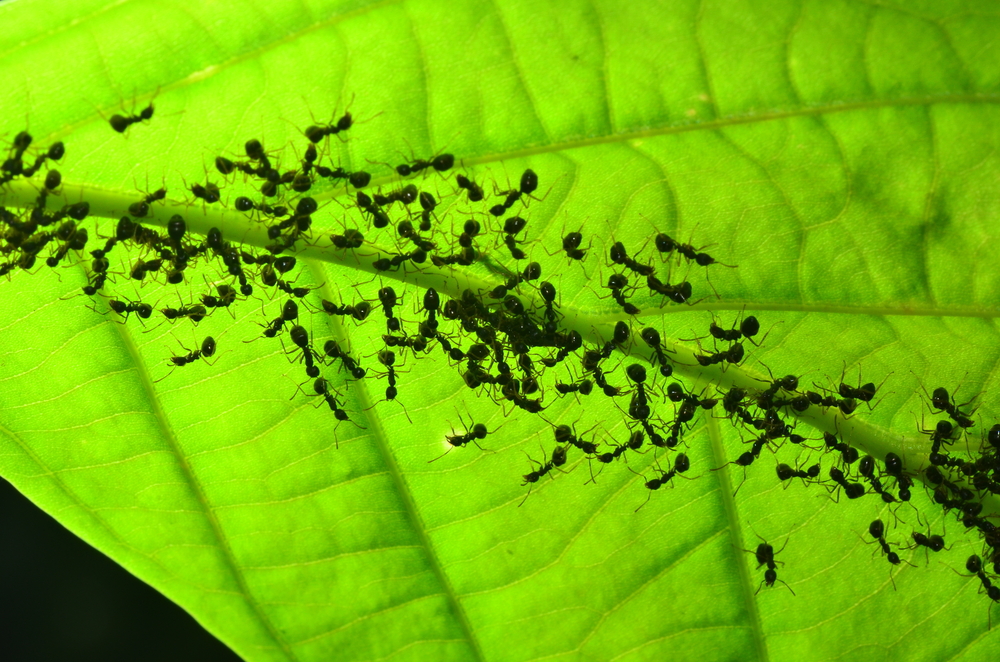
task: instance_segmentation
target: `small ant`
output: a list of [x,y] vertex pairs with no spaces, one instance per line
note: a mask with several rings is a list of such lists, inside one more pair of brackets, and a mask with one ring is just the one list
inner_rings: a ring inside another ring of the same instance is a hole
[[313,125],[308,127],[304,132],[305,136],[311,143],[316,144],[324,138],[330,135],[335,135],[350,128],[353,124],[353,119],[350,112],[345,112],[345,114],[339,118],[335,124],[325,125]]
[[356,360],[345,351],[341,349],[337,341],[330,339],[324,345],[324,354],[335,361],[339,359],[351,373],[354,379],[362,379],[366,374],[366,370],[358,365]]
[[211,366],[215,363],[210,363],[206,360],[215,354],[217,346],[216,340],[212,337],[208,335],[202,343],[200,349],[190,351],[182,345],[182,349],[189,352],[185,355],[175,356],[170,357],[169,361],[172,365],[171,371],[159,379],[153,383],[161,381],[171,374],[174,368],[186,365],[202,359]]
[[795,592],[791,588],[785,581],[778,579],[776,569],[777,564],[785,564],[782,562],[776,561],[774,557],[782,552],[787,545],[788,539],[786,537],[785,543],[776,553],[772,546],[755,532],[755,534],[761,542],[754,551],[744,549],[743,551],[754,554],[758,564],[757,569],[767,565],[767,569],[764,574],[764,578],[755,592],[755,596],[764,586],[773,587],[774,583],[778,581],[785,585],[794,596]]
[[446,153],[438,155],[430,160],[420,159],[416,159],[408,164],[402,164],[394,168],[396,172],[400,177],[405,177],[431,167],[438,172],[443,172],[449,170],[454,164],[454,155]]
[[539,469],[534,470],[523,476],[524,481],[521,486],[530,485],[528,492],[520,503],[519,507],[524,503],[530,494],[533,486],[539,479],[549,473],[553,468],[557,468],[563,466],[567,460],[568,445],[564,446],[556,446],[549,461],[545,463],[538,462],[528,457],[529,461],[539,465]]
[[675,285],[661,282],[655,275],[648,275],[646,281],[648,286],[652,292],[665,296],[674,302],[680,304],[687,303],[692,295],[692,289],[691,285],[687,280]]
[[[685,473],[690,467],[690,461],[686,454],[680,452],[676,457],[674,462],[673,469],[666,472],[660,472],[660,476],[651,480],[646,481],[644,485],[649,492],[646,500],[633,512],[638,512],[650,499],[653,491],[657,490],[663,485],[671,482],[675,476]],[[645,477],[633,470],[633,473]]]
[[150,120],[154,112],[154,107],[152,102],[137,115],[124,116],[119,114],[112,115],[108,122],[114,130],[119,133],[123,133],[132,125],[141,122]]
[[[484,439],[489,433],[487,426],[481,423],[474,423],[471,427],[466,426],[468,431],[462,434],[458,434],[446,435],[445,441],[452,446],[445,453],[427,462],[431,463],[443,457],[456,448],[464,446],[470,442],[474,443],[481,450],[485,450],[479,445],[478,440]],[[460,423],[465,424],[460,412],[459,415]],[[453,427],[452,432],[456,432]]]
[[609,256],[612,262],[626,267],[642,277],[652,277],[656,270],[650,265],[645,265],[640,263],[633,258],[629,257],[622,242],[618,241],[613,244],[609,252]]
[[776,468],[776,473],[779,480],[785,482],[797,477],[805,481],[805,479],[815,479],[819,476],[820,470],[820,464],[815,464],[804,470],[791,468],[788,464],[779,463]]
[[[907,561],[900,559],[897,553],[891,550],[889,543],[884,539],[884,523],[879,519],[875,519],[869,526],[868,533],[879,545],[883,553],[890,564],[895,566],[901,563],[906,563],[912,567],[916,567]],[[890,580],[892,581],[895,591],[895,586],[894,579],[890,569]]]

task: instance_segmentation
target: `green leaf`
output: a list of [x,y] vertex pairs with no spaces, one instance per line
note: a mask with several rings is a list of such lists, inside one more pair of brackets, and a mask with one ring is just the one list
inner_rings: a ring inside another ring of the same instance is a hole
[[[333,2],[199,5],[196,10],[158,3],[22,2],[0,4],[0,110],[8,137],[28,124],[39,145],[65,140],[64,194],[72,203],[86,196],[104,234],[130,203],[165,180],[172,203],[218,154],[241,154],[244,141],[255,136],[276,150],[304,147],[300,129],[349,108],[356,119],[346,142],[330,140],[331,162],[375,173],[373,185],[394,186],[384,163],[452,151],[489,193],[532,167],[542,184],[527,213],[529,252],[558,289],[567,324],[594,340],[624,316],[610,298],[596,298],[611,271],[603,262],[612,236],[635,252],[658,230],[709,249],[725,266],[706,270],[674,265],[671,282],[687,277],[703,301],[672,307],[637,291],[638,327],[654,325],[687,362],[715,312],[726,328],[744,310],[759,316],[768,339],[739,366],[722,371],[679,365],[689,385],[758,385],[768,369],[826,387],[846,370],[848,383],[888,378],[874,410],[845,421],[830,414],[801,417],[804,437],[833,429],[873,456],[900,451],[914,472],[924,464],[929,445],[914,419],[931,420],[921,386],[978,396],[977,432],[997,421],[998,179],[1000,175],[1000,20],[994,3],[714,2],[631,3]],[[175,601],[247,660],[460,659],[994,659],[1000,635],[987,630],[989,601],[959,569],[982,545],[915,486],[912,505],[899,510],[900,524],[873,497],[834,504],[820,486],[778,488],[773,463],[834,462],[790,447],[761,455],[734,498],[743,470],[712,471],[747,449],[727,422],[704,415],[685,437],[694,478],[648,493],[654,453],[620,459],[588,485],[591,468],[578,452],[554,480],[539,480],[526,500],[522,477],[554,445],[550,425],[473,394],[438,352],[399,367],[399,403],[381,402],[383,380],[350,383],[343,404],[358,425],[341,422],[296,389],[304,371],[277,342],[255,338],[283,301],[234,306],[235,322],[218,310],[198,327],[121,324],[84,306],[85,268],[68,266],[0,282],[0,474],[63,524]],[[297,285],[318,286],[310,301],[374,298],[370,261],[332,250],[324,238],[303,252]],[[548,382],[545,417],[621,444],[627,437],[623,414],[601,394],[557,400]],[[465,286],[501,282],[479,264],[450,276],[446,269],[396,273],[404,320],[416,320],[424,286],[458,294]],[[382,343],[380,310],[361,327],[302,311],[315,343],[341,338],[372,372]],[[889,542],[906,546],[912,530],[948,531],[949,552],[899,551],[914,567],[893,568],[862,536],[875,516],[890,522]],[[180,211],[197,233],[217,224],[230,239],[265,245],[262,227],[200,204],[158,207],[157,223]],[[133,287],[124,272],[112,289],[118,297],[172,306],[207,291],[199,274],[184,288]],[[322,194],[316,237],[360,221],[338,189]],[[459,411],[494,430],[482,443],[443,454]],[[170,371],[164,360],[210,334],[220,342],[214,366],[199,362]],[[468,207],[448,180],[433,174],[419,183],[438,192],[445,231]],[[755,533],[775,544],[782,585],[759,590]],[[553,252],[566,232],[581,228],[591,252],[584,269]],[[152,103],[156,116],[121,136],[103,118]],[[0,193],[7,207],[30,204],[38,192],[19,181]],[[501,245],[490,258],[512,266]],[[393,252],[392,234],[375,239]],[[622,368],[608,378],[626,385]]]

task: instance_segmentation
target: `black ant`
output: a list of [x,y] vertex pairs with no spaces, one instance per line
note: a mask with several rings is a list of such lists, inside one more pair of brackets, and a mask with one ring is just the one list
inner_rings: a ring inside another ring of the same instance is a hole
[[418,197],[422,210],[420,217],[421,219],[419,227],[421,232],[427,232],[432,229],[431,218],[438,203],[432,194],[426,191],[421,191]]
[[562,467],[567,462],[567,456],[568,446],[556,446],[549,461],[544,463],[537,462],[528,457],[529,461],[539,465],[539,469],[534,470],[523,476],[524,481],[521,486],[530,485],[528,492],[520,503],[519,507],[524,503],[530,494],[533,486],[539,479],[549,473],[554,468]]
[[692,289],[691,285],[688,281],[684,281],[675,285],[661,282],[655,275],[649,275],[646,279],[647,285],[652,292],[658,294],[665,296],[674,302],[679,304],[688,303],[692,295]]
[[804,481],[807,479],[815,479],[819,476],[820,470],[820,464],[815,464],[804,470],[798,469],[794,469],[788,465],[783,463],[779,463],[776,468],[776,473],[780,482],[787,482],[794,478],[799,478]]
[[378,298],[383,307],[383,311],[387,321],[387,331],[394,332],[400,330],[400,323],[399,319],[393,315],[393,309],[398,303],[397,295],[392,287],[387,286],[379,289],[378,294]]
[[334,246],[339,249],[355,249],[361,247],[364,242],[364,235],[358,230],[353,228],[349,228],[345,230],[343,235],[335,234],[329,235]]
[[[944,536],[935,534],[929,535],[925,535],[921,532],[913,531],[911,535],[914,541],[914,545],[909,549],[914,549],[918,546],[925,547],[925,558],[929,558],[927,553],[928,551],[938,552],[944,549],[950,549],[945,547]],[[918,515],[918,524],[919,522],[919,513]],[[928,521],[928,529],[929,527],[929,519]]]
[[[282,329],[285,323],[295,321],[298,317],[298,307],[294,300],[290,299],[283,305],[281,315],[270,322],[264,329],[263,336],[269,338],[275,337]],[[248,343],[253,341],[244,341]]]
[[974,422],[959,409],[973,401],[975,397],[960,405],[956,404],[952,402],[948,392],[944,387],[939,387],[934,389],[931,398],[933,408],[947,413],[956,422],[959,427],[968,428],[973,426]]
[[167,320],[173,321],[178,319],[189,318],[192,322],[197,323],[201,321],[207,314],[206,307],[200,304],[196,304],[189,307],[181,305],[179,308],[169,308],[159,309]]
[[[452,446],[445,453],[427,462],[430,463],[435,461],[446,455],[454,449],[464,446],[470,442],[474,443],[481,450],[485,450],[479,445],[478,440],[484,439],[489,433],[487,426],[481,423],[474,423],[471,427],[467,426],[467,433],[459,434],[446,435],[445,441]],[[465,425],[464,420],[459,412],[460,424]],[[453,427],[452,432],[456,432]]]
[[114,130],[119,133],[123,133],[132,125],[141,122],[150,120],[154,112],[154,107],[151,101],[148,106],[141,111],[138,115],[134,115],[124,116],[120,114],[113,114],[109,120],[109,123]]
[[765,586],[772,587],[777,580],[786,586],[793,595],[795,595],[794,591],[785,581],[778,579],[776,568],[777,564],[785,564],[775,560],[775,556],[781,553],[788,543],[788,538],[779,550],[775,552],[772,546],[755,532],[755,534],[761,542],[754,551],[744,549],[743,551],[753,554],[758,564],[756,570],[767,565],[767,569],[764,574],[764,578],[755,592],[755,596]]
[[366,370],[360,366],[355,359],[342,349],[337,341],[330,339],[324,345],[324,354],[335,361],[339,359],[351,373],[354,379],[362,379],[366,374]]
[[109,308],[120,315],[124,315],[125,319],[122,323],[126,323],[129,314],[134,313],[141,319],[148,319],[154,310],[150,304],[141,302],[130,302],[114,299],[107,302]]
[[309,335],[305,328],[300,325],[295,325],[289,331],[289,336],[294,344],[302,350],[302,357],[306,367],[306,373],[310,378],[314,378],[318,377],[320,372],[316,362],[318,355],[312,348],[309,343]]
[[398,401],[412,425],[412,419],[410,419],[405,407],[396,399],[398,392],[396,385],[395,353],[389,350],[380,350],[377,355],[378,360],[387,370],[388,387],[386,388],[385,397],[386,401]]
[[456,181],[459,187],[466,190],[468,194],[468,200],[471,202],[477,202],[483,200],[484,196],[483,190],[480,186],[470,179],[459,173],[456,177]]
[[506,219],[504,224],[503,231],[505,235],[503,242],[510,252],[513,259],[518,260],[526,259],[526,254],[516,245],[520,242],[516,239],[516,235],[520,233],[526,225],[527,221],[520,217],[515,216]]
[[190,351],[182,345],[182,349],[189,352],[185,355],[175,356],[170,357],[169,361],[172,365],[171,371],[153,383],[158,382],[170,375],[174,368],[186,365],[202,359],[211,366],[214,363],[210,363],[206,360],[215,354],[217,347],[216,339],[208,335],[202,343],[200,349]]
[[317,143],[329,135],[335,135],[350,128],[353,124],[353,119],[350,112],[345,112],[345,114],[338,119],[336,123],[328,125],[313,125],[308,127],[304,132],[305,137],[313,144]]
[[[871,522],[868,530],[869,534],[879,545],[882,551],[889,563],[895,566],[903,562],[912,567],[916,567],[907,561],[901,559],[896,552],[892,551],[889,544],[884,537],[884,523],[879,518]],[[890,580],[892,581],[895,591],[895,586],[894,579],[890,569]]]
[[231,286],[227,284],[221,284],[216,286],[217,295],[213,295],[205,294],[201,295],[202,304],[207,308],[215,308],[224,307],[228,308],[236,301],[236,290]]
[[339,306],[325,299],[321,299],[321,303],[324,311],[330,315],[345,316],[349,315],[358,322],[366,320],[370,313],[372,308],[371,304],[366,301],[360,302],[354,305],[345,305]]
[[640,313],[640,309],[630,302],[626,301],[624,290],[628,285],[628,278],[623,274],[613,274],[608,280],[606,287],[611,290],[611,295],[614,300],[623,310],[627,315],[636,315]]
[[737,341],[744,338],[756,346],[760,344],[752,339],[760,331],[760,325],[756,317],[751,315],[742,320],[738,328],[728,329],[724,329],[713,321],[710,325],[709,331],[712,337],[720,340],[730,342]]
[[612,262],[626,267],[641,276],[646,277],[654,276],[655,270],[651,265],[645,265],[638,262],[633,258],[629,257],[622,242],[618,241],[613,244],[609,252],[609,256]]
[[454,155],[446,153],[447,154],[441,154],[429,160],[421,159],[415,159],[408,164],[402,164],[395,167],[396,173],[402,178],[429,168],[442,172],[449,170],[454,164]]
[[[666,472],[660,472],[660,476],[644,483],[645,488],[649,491],[647,498],[634,512],[638,512],[650,499],[653,491],[657,490],[662,486],[671,482],[675,476],[685,473],[690,467],[690,461],[686,454],[680,452],[676,457],[674,462],[673,469]],[[637,474],[644,478],[643,474]]]
[[[587,249],[581,249],[583,235],[580,231],[567,233],[562,239],[562,249],[570,260],[582,261],[586,255]],[[556,253],[550,253],[545,249],[550,256]]]
[[698,364],[704,367],[727,362],[727,363],[738,364],[743,359],[745,354],[744,349],[741,343],[734,343],[730,348],[724,351],[712,354],[694,354]]
[[148,213],[150,204],[165,198],[167,192],[165,188],[161,188],[156,191],[145,196],[141,201],[131,204],[128,209],[130,214],[135,217],[140,218],[145,217]]
[[[847,480],[844,472],[837,467],[831,467],[829,473],[830,479],[834,481],[838,487],[843,488],[844,492],[848,498],[852,500],[865,495],[865,488],[861,483],[851,482]],[[834,486],[834,490],[838,489]]]

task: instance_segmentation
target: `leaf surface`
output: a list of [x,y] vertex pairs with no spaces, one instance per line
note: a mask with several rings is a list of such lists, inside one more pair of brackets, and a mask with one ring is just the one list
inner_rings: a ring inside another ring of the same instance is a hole
[[[872,453],[895,448],[916,464],[928,445],[914,421],[928,414],[920,387],[946,386],[978,401],[983,427],[996,420],[999,272],[995,265],[1000,169],[1000,22],[993,3],[725,2],[620,3],[352,2],[170,4],[81,2],[65,7],[25,0],[0,6],[3,130],[16,133],[26,118],[37,142],[66,141],[63,177],[104,200],[104,232],[126,205],[165,180],[173,201],[220,153],[239,154],[246,139],[302,149],[301,129],[350,107],[356,121],[346,142],[330,141],[332,163],[374,172],[378,185],[393,186],[383,163],[453,151],[483,186],[507,189],[530,166],[543,183],[527,211],[531,255],[558,289],[562,311],[583,330],[605,329],[623,315],[610,298],[596,298],[611,271],[603,259],[612,238],[638,248],[658,230],[700,246],[734,268],[710,267],[714,298],[702,268],[672,267],[706,298],[693,307],[666,307],[639,291],[640,322],[675,340],[703,335],[714,310],[725,327],[745,308],[759,317],[769,337],[728,380],[792,373],[826,387],[842,373],[886,383],[879,404],[849,436]],[[342,423],[295,387],[305,378],[293,352],[257,336],[283,300],[241,303],[233,321],[220,310],[198,327],[122,324],[65,298],[87,282],[83,268],[69,267],[0,282],[0,473],[48,513],[182,606],[246,660],[535,659],[994,659],[997,644],[976,579],[956,576],[920,550],[899,552],[919,568],[894,569],[860,538],[873,518],[893,519],[872,497],[834,504],[820,486],[779,488],[772,464],[833,460],[790,448],[761,456],[734,498],[743,470],[713,471],[746,449],[727,421],[703,416],[685,437],[694,477],[646,496],[654,454],[617,462],[587,486],[592,467],[577,454],[554,480],[540,480],[526,500],[521,478],[553,443],[550,425],[471,394],[439,351],[399,367],[400,405],[381,401],[384,381],[352,382],[344,405],[359,426]],[[380,284],[346,258],[338,261],[310,252],[295,284],[319,287],[309,300],[372,297]],[[627,439],[623,414],[597,391],[586,400],[559,399],[544,412],[550,422],[600,424],[607,444]],[[314,314],[307,324],[315,341],[349,339],[353,354],[376,372],[382,320],[379,310],[361,327]],[[955,545],[940,558],[957,570],[980,546],[916,487],[913,502]],[[123,273],[113,291],[168,307],[203,292],[200,276],[185,289],[131,286]],[[784,586],[756,590],[764,575],[753,559],[757,533],[776,545]],[[462,428],[457,411],[495,430],[482,444],[445,453],[444,436]],[[585,268],[546,254],[567,231],[582,229],[592,252]],[[169,370],[165,358],[195,348],[208,333],[220,340],[217,360]],[[103,118],[152,102],[157,116],[122,137]],[[348,200],[331,190],[319,227],[336,232]],[[400,315],[415,321],[425,282],[410,274]],[[889,539],[904,546],[922,525],[907,505]],[[179,210],[202,231],[215,219],[196,205]],[[446,200],[454,186],[436,175],[420,181]],[[446,229],[464,207],[456,195],[439,218]],[[465,275],[497,285],[498,279],[477,265]],[[247,229],[221,214],[227,238]]]

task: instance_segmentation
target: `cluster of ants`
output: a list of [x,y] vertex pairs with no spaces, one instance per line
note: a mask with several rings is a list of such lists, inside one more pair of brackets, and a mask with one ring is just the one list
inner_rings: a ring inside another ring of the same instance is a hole
[[[835,435],[824,432],[821,445],[795,433],[787,417],[815,407],[852,417],[861,403],[871,407],[879,388],[872,384],[800,391],[799,377],[790,375],[762,383],[760,389],[711,387],[696,393],[671,380],[678,361],[653,327],[636,329],[632,318],[641,311],[635,299],[644,281],[646,305],[692,305],[693,287],[687,279],[669,283],[657,275],[664,262],[707,268],[720,262],[701,249],[657,231],[652,242],[659,260],[643,259],[620,241],[611,242],[606,265],[615,272],[606,280],[606,290],[625,318],[616,323],[610,339],[587,338],[563,326],[556,285],[542,278],[542,267],[537,261],[513,269],[499,264],[504,250],[514,264],[527,259],[526,219],[521,215],[535,195],[540,178],[531,169],[524,171],[516,188],[493,189],[498,203],[489,205],[485,188],[465,174],[455,174],[455,189],[444,196],[412,181],[392,190],[362,191],[372,184],[372,174],[324,164],[319,144],[345,135],[355,124],[350,111],[331,124],[308,126],[304,155],[287,168],[258,139],[247,140],[241,156],[217,156],[214,166],[227,183],[193,183],[185,191],[202,205],[223,205],[265,225],[270,243],[262,250],[228,240],[216,227],[203,237],[192,236],[181,213],[165,221],[166,188],[145,194],[129,205],[110,236],[96,234],[96,246],[82,223],[91,211],[86,200],[50,210],[63,178],[51,167],[40,184],[32,178],[66,154],[62,142],[35,151],[27,130],[16,135],[0,168],[0,187],[23,180],[38,191],[33,205],[17,212],[0,207],[0,276],[30,270],[43,255],[44,265],[55,268],[72,256],[87,272],[83,294],[104,304],[125,323],[134,315],[140,323],[158,313],[171,323],[199,322],[219,308],[229,308],[262,292],[280,292],[284,298],[278,315],[262,323],[261,338],[281,338],[286,332],[320,407],[325,403],[338,421],[357,424],[342,404],[344,389],[370,375],[358,357],[337,340],[327,340],[320,351],[301,322],[300,310],[364,322],[374,314],[385,320],[384,347],[373,355],[383,369],[386,401],[398,401],[398,366],[409,352],[416,358],[439,350],[458,373],[467,388],[543,420],[553,391],[558,397],[606,397],[620,410],[628,427],[628,439],[610,443],[591,430],[578,434],[572,425],[553,425],[555,446],[521,476],[529,497],[533,486],[568,464],[571,453],[580,452],[594,481],[605,467],[653,447],[657,470],[644,484],[647,496],[685,476],[693,462],[679,449],[698,414],[727,418],[739,430],[750,431],[749,448],[730,463],[748,471],[766,448],[774,454],[786,442],[831,458],[825,477],[820,462],[803,469],[777,463],[776,476],[783,483],[821,484],[838,500],[842,491],[849,501],[869,495],[897,508],[909,503],[915,475],[933,487],[933,500],[984,539],[984,559],[973,555],[966,564],[993,602],[1000,601],[1000,587],[990,577],[1000,575],[1000,533],[982,512],[982,496],[1000,494],[1000,424],[983,435],[978,452],[966,459],[949,451],[975,424],[943,387],[933,390],[931,410],[948,416],[926,431],[931,439],[930,465],[918,469],[904,467],[901,457],[889,452],[881,463]],[[370,263],[376,273],[418,270],[429,260],[436,269],[482,263],[504,280],[488,291],[466,290],[454,298],[426,288],[416,320],[403,320],[401,298],[391,286],[379,287],[375,300],[333,302],[311,296],[313,289],[294,285],[295,250],[317,239],[311,220],[321,207],[308,193],[315,187],[354,189],[347,207],[357,224],[327,236],[337,251],[353,252],[360,262],[375,230],[397,248]],[[120,277],[141,285],[148,278],[174,285],[188,282],[193,268],[218,260],[230,281],[200,295],[199,300],[157,310],[149,303],[118,298],[107,290]],[[740,365],[747,353],[744,343],[759,346],[760,321],[749,315],[730,329],[711,322],[707,336],[697,339],[699,367]],[[451,153],[389,166],[398,179],[447,175],[456,164]],[[462,212],[461,231],[449,235],[438,218],[439,197],[484,204],[484,209]],[[767,566],[758,591],[779,581],[777,553],[764,539],[754,552],[759,568]],[[580,231],[568,232],[556,252],[580,264],[594,252]],[[171,370],[212,358],[218,342],[209,336],[197,349],[168,357]],[[478,444],[492,432],[482,422],[445,437],[450,450]],[[867,531],[892,566],[905,563],[885,538],[885,523],[875,519]],[[653,375],[640,363],[608,368],[618,353],[627,357],[640,341],[650,352]],[[153,117],[153,103],[136,115],[111,117],[111,129],[121,134]],[[910,548],[945,549],[944,535],[913,532]],[[577,362],[584,376],[545,381],[546,372]],[[238,182],[254,193],[223,202],[223,189]],[[122,272],[112,271],[109,255],[121,256]],[[330,378],[332,367],[351,376]],[[713,351],[703,350],[701,341],[711,338]],[[673,458],[666,471],[659,458]]]

